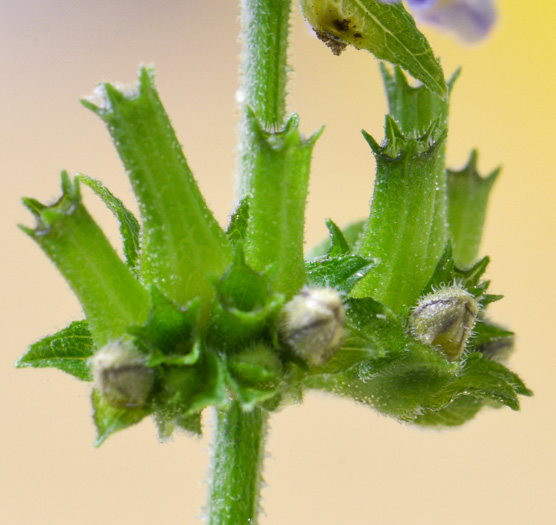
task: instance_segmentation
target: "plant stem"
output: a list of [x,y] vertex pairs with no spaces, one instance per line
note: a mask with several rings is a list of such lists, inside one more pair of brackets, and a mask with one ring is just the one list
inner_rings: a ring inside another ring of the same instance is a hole
[[291,0],[241,0],[241,37],[243,44],[241,63],[242,80],[240,89],[241,117],[239,137],[238,186],[238,198],[241,199],[249,192],[251,168],[254,161],[252,132],[248,112],[250,108],[267,132],[281,129],[285,121],[285,106],[287,75],[287,53]]
[[217,426],[213,442],[212,477],[208,506],[208,524],[213,525],[223,525],[256,524],[259,508],[259,496],[262,477],[262,470],[267,417],[267,413],[257,407],[250,412],[244,412],[240,404],[234,401],[229,407],[217,412]]
[[[251,190],[251,180],[254,167],[260,164],[262,152],[257,141],[257,131],[253,122],[253,115],[266,132],[279,131],[284,126],[287,71],[287,51],[291,0],[241,0],[241,10],[243,51],[242,56],[241,115],[239,143],[238,182],[238,198],[243,199]],[[267,413],[257,407],[246,413],[237,401],[233,401],[228,408],[218,410],[212,457],[212,478],[207,509],[209,525],[231,525],[256,524],[258,520],[259,501],[266,430]]]

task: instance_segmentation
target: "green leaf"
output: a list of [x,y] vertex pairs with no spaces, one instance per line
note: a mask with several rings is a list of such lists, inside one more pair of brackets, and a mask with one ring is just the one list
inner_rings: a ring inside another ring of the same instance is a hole
[[329,258],[321,258],[311,261],[306,264],[308,282],[318,286],[327,286],[332,287],[344,292],[349,292],[376,264],[375,260],[354,255],[356,256],[341,256]]
[[152,412],[152,409],[146,407],[142,408],[132,409],[115,408],[103,401],[101,396],[95,389],[92,394],[93,412],[93,417],[97,430],[97,437],[95,442],[95,446],[99,446],[112,434],[138,423]]
[[226,233],[232,245],[234,246],[241,240],[246,239],[248,225],[249,211],[249,201],[248,197],[245,197],[238,206],[232,217]]
[[495,170],[485,177],[480,176],[477,170],[477,152],[473,151],[467,164],[462,170],[457,171],[447,170],[447,207],[449,226],[449,232],[454,248],[454,258],[457,264],[464,266],[469,266],[476,260],[480,246],[490,192],[498,176],[500,169]]
[[[354,251],[357,242],[363,231],[367,221],[359,221],[349,224],[341,230],[343,236],[349,246],[350,251]],[[306,257],[308,261],[327,254],[332,244],[332,238],[330,237],[320,243],[310,250]],[[329,218],[328,221],[332,222]]]
[[412,17],[405,9],[401,3],[387,4],[374,0],[301,0],[301,8],[304,15],[317,34],[332,50],[335,54],[339,54],[349,44],[358,49],[366,49],[379,59],[384,60],[401,67],[423,83],[430,90],[442,98],[447,97],[447,88],[442,69],[424,35],[418,30]]
[[201,412],[200,412],[186,416],[180,418],[176,418],[176,423],[178,427],[194,435],[198,436],[202,436],[202,431]]
[[527,388],[519,377],[503,365],[487,359],[480,353],[473,353],[467,357],[457,375],[445,388],[445,392],[454,397],[458,395],[467,394],[501,403],[515,410],[519,410],[519,402],[516,395],[532,396],[532,391]]
[[326,225],[330,233],[330,239],[331,243],[327,255],[329,258],[343,255],[347,254],[351,252],[351,248],[343,233],[339,227],[330,219],[326,219]]
[[68,327],[31,345],[29,349],[16,363],[17,368],[32,367],[36,368],[51,367],[57,368],[78,378],[85,381],[92,381],[88,360],[94,353],[94,345],[92,337],[88,329],[87,322],[83,320],[71,323]]
[[436,129],[434,122],[425,135],[415,138],[404,134],[392,118],[387,116],[386,125],[387,142],[381,147],[367,133],[365,136],[375,155],[377,163],[377,173],[370,215],[365,231],[357,247],[357,255],[379,259],[379,263],[355,286],[350,295],[356,297],[371,297],[398,312],[406,305],[414,304],[431,276],[444,249],[447,234],[444,207],[440,205],[443,188],[441,182],[444,171],[442,147],[447,132]]
[[381,361],[364,362],[341,374],[310,377],[307,383],[310,387],[321,389],[370,405],[383,414],[405,421],[412,421],[420,415],[429,411],[443,410],[459,397],[468,396],[503,404],[515,410],[519,409],[518,395],[532,395],[518,377],[502,365],[482,358],[481,354],[473,354],[461,365],[448,363],[444,357],[433,349],[408,340],[404,352],[389,356]]
[[142,219],[140,273],[143,280],[158,287],[163,294],[182,306],[196,296],[211,298],[213,291],[208,274],[220,274],[229,262],[231,251],[228,240],[207,206],[199,190],[156,91],[151,70],[142,68],[137,88],[120,90],[111,84],[102,84],[98,89],[101,99],[99,106],[84,100],[83,104],[101,117],[107,125],[130,179],[139,204]]
[[97,347],[103,346],[108,342],[123,335],[127,326],[144,322],[149,310],[149,298],[147,292],[120,258],[103,233],[82,204],[78,179],[72,184],[67,173],[62,172],[62,186],[63,194],[60,200],[48,207],[28,198],[23,201],[37,219],[37,225],[35,229],[20,227],[40,245],[65,278],[80,301],[86,316],[89,328]]
[[302,286],[306,281],[303,254],[304,224],[304,214],[308,188],[308,180],[312,150],[320,132],[306,140],[302,138],[298,130],[298,117],[294,114],[288,121],[283,131],[272,133],[265,132],[251,111],[249,125],[253,132],[253,150],[254,154],[250,186],[249,223],[246,240],[246,250],[247,261],[256,271],[263,272],[272,264],[277,264],[277,273],[274,280],[275,290],[291,298]]
[[139,239],[140,227],[139,223],[135,217],[124,205],[121,200],[117,198],[99,181],[85,175],[77,175],[76,179],[90,187],[105,203],[119,221],[120,231],[123,241],[124,252],[127,264],[134,272],[137,265],[139,249]]
[[422,426],[442,427],[444,426],[449,427],[460,426],[465,423],[474,418],[479,411],[485,406],[485,401],[479,398],[468,396],[463,396],[456,399],[447,406],[439,410],[433,411],[428,411],[421,415],[419,415],[414,419],[413,423]]

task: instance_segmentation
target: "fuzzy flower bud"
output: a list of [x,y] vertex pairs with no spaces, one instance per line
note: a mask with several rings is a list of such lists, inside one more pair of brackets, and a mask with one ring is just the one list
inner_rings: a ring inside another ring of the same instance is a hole
[[101,348],[90,360],[90,364],[95,388],[99,391],[102,397],[109,405],[122,408],[139,408],[144,405],[151,390],[154,378],[154,371],[145,365],[145,358],[139,354],[131,342],[123,340],[116,340]]
[[342,302],[340,294],[332,288],[305,288],[289,302],[285,305],[281,314],[278,327],[280,339],[298,356],[313,365],[323,365],[336,351],[342,342],[344,335],[345,308]]
[[449,361],[454,361],[461,356],[475,323],[479,309],[479,305],[474,296],[456,284],[455,284],[424,296],[412,312],[409,321],[411,333],[418,341],[437,348],[442,352]]

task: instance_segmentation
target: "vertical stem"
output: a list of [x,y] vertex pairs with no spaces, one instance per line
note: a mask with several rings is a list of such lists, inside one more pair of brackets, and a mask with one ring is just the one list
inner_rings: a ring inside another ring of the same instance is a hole
[[217,425],[213,445],[212,479],[208,505],[208,525],[255,525],[258,521],[259,501],[264,451],[264,443],[266,432],[267,413],[257,408],[245,413],[239,403],[234,401],[227,409],[217,411]]
[[241,0],[241,36],[243,47],[241,58],[241,66],[242,78],[240,90],[241,116],[239,136],[238,183],[238,198],[242,199],[248,192],[250,187],[249,180],[254,159],[252,129],[248,116],[248,107],[251,109],[266,131],[276,131],[284,125],[287,75],[287,53],[291,0]]
[[[255,139],[257,131],[253,123],[253,114],[266,131],[272,132],[282,128],[285,121],[285,105],[287,74],[287,51],[291,0],[241,0],[241,37],[243,44],[242,52],[241,117],[239,137],[238,198],[243,199],[251,189],[251,176],[254,167],[260,163],[261,148],[257,148]],[[217,426],[213,442],[212,475],[207,512],[209,525],[256,525],[258,517],[267,413],[258,408],[246,413],[238,402],[233,401],[230,406],[217,412]]]

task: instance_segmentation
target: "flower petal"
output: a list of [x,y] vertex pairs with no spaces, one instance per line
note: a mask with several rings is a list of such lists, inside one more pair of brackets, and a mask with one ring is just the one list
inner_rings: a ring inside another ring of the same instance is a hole
[[476,42],[483,39],[488,35],[496,20],[496,11],[493,0],[407,0],[408,6],[412,11],[416,18],[445,29],[452,33],[460,39],[466,42]]
[[[496,10],[493,0],[406,0],[407,6],[417,19],[435,25],[441,29],[445,29],[453,34],[458,38],[466,42],[476,42],[482,40],[488,35],[496,20]],[[401,0],[378,0],[383,3],[392,4]]]

